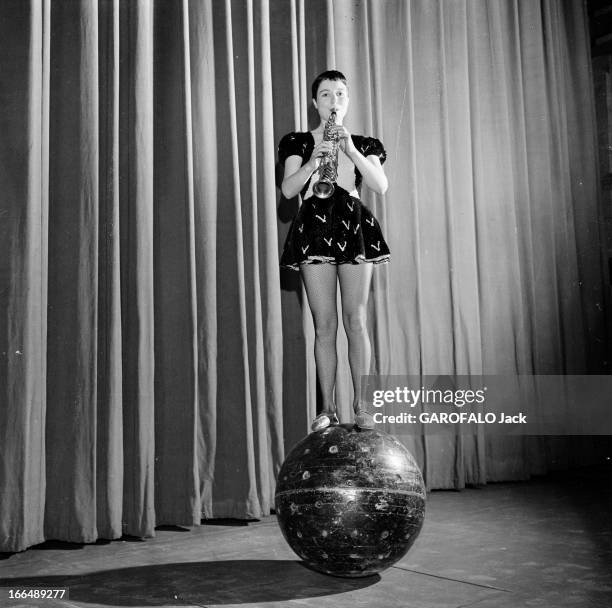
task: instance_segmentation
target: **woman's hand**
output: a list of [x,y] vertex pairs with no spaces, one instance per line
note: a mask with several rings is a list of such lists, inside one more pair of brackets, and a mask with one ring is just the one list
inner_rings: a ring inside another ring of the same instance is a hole
[[287,158],[285,162],[285,169],[283,181],[281,185],[281,190],[286,199],[290,199],[298,195],[305,183],[310,179],[312,175],[319,167],[322,158],[332,151],[333,147],[333,142],[329,141],[322,141],[315,145],[308,161],[302,164],[303,160],[300,156],[294,155]]
[[339,146],[341,150],[351,158],[356,151],[350,132],[342,125],[335,125],[333,128],[333,132],[335,132],[339,142]]
[[333,151],[333,141],[328,141],[323,140],[315,145],[309,160],[306,164],[310,165],[312,172],[316,171],[321,163],[321,159]]

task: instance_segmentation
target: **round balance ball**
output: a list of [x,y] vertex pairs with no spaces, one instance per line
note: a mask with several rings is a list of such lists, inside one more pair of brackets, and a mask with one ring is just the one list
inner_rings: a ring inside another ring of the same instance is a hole
[[349,424],[332,426],[308,435],[293,448],[280,469],[276,488],[275,503],[277,518],[284,537],[295,552],[308,566],[323,573],[345,577],[360,577],[374,574],[387,568],[403,557],[416,539],[423,524],[426,493],[421,473],[411,453],[393,436],[377,430],[360,430]]

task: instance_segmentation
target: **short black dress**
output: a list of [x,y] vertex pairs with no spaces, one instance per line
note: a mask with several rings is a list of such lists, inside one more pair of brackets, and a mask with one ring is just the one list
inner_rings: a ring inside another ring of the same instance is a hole
[[[310,182],[318,179],[316,171],[301,191],[302,203],[289,229],[280,262],[282,267],[299,270],[300,264],[325,263],[333,264],[386,263],[390,258],[390,252],[377,220],[360,199],[350,195],[346,190],[336,184],[334,194],[325,200],[313,195],[303,199],[309,188]],[[308,161],[314,148],[314,138],[310,132],[292,132],[282,137],[278,149],[279,163],[284,166],[286,159],[294,154],[302,157],[302,164]],[[382,164],[386,159],[386,152],[378,139],[357,135],[351,135],[355,147],[365,156],[376,154]],[[362,177],[355,166],[355,187],[360,193]]]

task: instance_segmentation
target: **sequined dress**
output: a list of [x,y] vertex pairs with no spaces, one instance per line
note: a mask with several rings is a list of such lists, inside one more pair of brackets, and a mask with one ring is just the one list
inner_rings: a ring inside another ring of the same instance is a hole
[[[386,263],[390,258],[390,253],[378,222],[371,212],[359,199],[337,184],[333,196],[327,199],[322,199],[313,194],[311,183],[317,179],[316,171],[301,191],[302,203],[289,229],[280,262],[282,267],[299,270],[300,264],[325,263],[333,264]],[[301,156],[303,164],[309,160],[315,144],[311,132],[293,132],[284,136],[279,143],[278,152],[279,163],[284,166],[286,159],[293,155]],[[365,156],[375,154],[383,164],[387,154],[378,139],[357,135],[351,135],[355,147]],[[356,191],[360,192],[362,177],[356,166],[354,170]]]

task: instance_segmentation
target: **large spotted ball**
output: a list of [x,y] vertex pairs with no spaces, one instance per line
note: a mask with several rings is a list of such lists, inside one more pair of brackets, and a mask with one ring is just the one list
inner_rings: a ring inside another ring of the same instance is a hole
[[411,453],[393,436],[377,430],[359,430],[351,425],[337,425],[308,435],[293,448],[280,469],[276,489],[275,504],[278,521],[284,537],[295,552],[309,567],[327,574],[345,577],[361,577],[378,573],[400,560],[407,552],[419,534],[424,520],[426,493],[421,473]]

